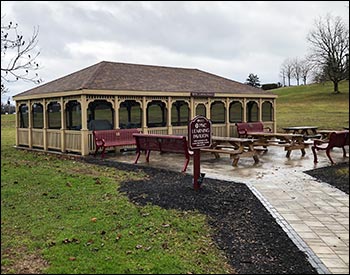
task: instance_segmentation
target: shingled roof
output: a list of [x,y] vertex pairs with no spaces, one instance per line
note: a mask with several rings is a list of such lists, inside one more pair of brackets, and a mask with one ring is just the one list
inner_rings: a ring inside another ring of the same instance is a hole
[[103,61],[96,64],[40,86],[16,95],[15,97],[36,95],[60,92],[82,90],[82,89],[95,90],[147,91],[174,92],[224,93],[245,94],[262,94],[273,95],[272,93],[264,91],[260,89],[209,73],[196,69],[181,68],[135,64],[121,63]]

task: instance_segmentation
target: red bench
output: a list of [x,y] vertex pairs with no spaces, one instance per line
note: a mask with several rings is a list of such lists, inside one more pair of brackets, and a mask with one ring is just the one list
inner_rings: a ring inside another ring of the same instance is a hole
[[271,128],[267,127],[264,127],[264,124],[261,122],[242,122],[240,123],[236,123],[237,131],[239,137],[244,137],[244,138],[249,136],[249,133],[254,132],[271,132]]
[[136,151],[137,155],[134,163],[137,163],[142,150],[146,152],[146,161],[149,162],[149,158],[151,151],[158,151],[162,153],[176,153],[183,154],[186,159],[182,172],[186,171],[188,164],[190,160],[190,157],[193,153],[189,151],[187,141],[185,136],[165,135],[147,134],[143,134],[139,133],[133,135],[136,141]]
[[104,158],[105,151],[107,147],[126,146],[130,145],[134,145],[136,144],[135,140],[133,136],[134,133],[140,133],[139,129],[134,128],[136,129],[124,129],[102,130],[97,130],[93,131],[93,134],[96,148],[94,156],[96,156],[97,153],[100,148],[102,148],[102,153],[101,158]]
[[341,148],[342,148],[343,152],[343,157],[346,157],[346,151],[344,147],[349,144],[349,131],[335,131],[330,133],[329,138],[328,140],[314,139],[314,144],[311,148],[314,156],[314,163],[318,163],[316,151],[323,150],[325,150],[328,157],[332,164],[335,164],[330,155],[331,150],[336,147]]

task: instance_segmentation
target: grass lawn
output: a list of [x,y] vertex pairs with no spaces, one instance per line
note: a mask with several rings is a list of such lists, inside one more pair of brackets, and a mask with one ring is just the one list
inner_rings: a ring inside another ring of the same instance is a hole
[[277,104],[277,127],[278,131],[283,131],[281,127],[294,126],[317,126],[321,129],[331,129],[342,130],[344,126],[349,126],[349,81],[342,81],[339,86],[340,94],[333,94],[333,85],[330,81],[324,84],[314,84],[303,86],[284,87],[279,89],[270,90],[274,93],[278,95]]
[[78,273],[89,274],[135,274],[166,273],[170,274],[197,273],[228,273],[232,271],[221,251],[215,246],[210,236],[211,232],[204,215],[190,211],[184,212],[163,209],[157,206],[148,205],[143,207],[130,203],[125,195],[118,192],[117,188],[122,181],[144,179],[145,175],[141,173],[134,173],[83,163],[71,158],[13,149],[15,141],[14,115],[2,115],[1,128],[1,247],[2,273],[12,274],[25,273],[68,274]]

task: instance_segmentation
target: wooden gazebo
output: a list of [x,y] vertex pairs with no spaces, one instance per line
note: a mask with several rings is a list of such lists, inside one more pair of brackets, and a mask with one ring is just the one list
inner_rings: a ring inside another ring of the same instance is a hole
[[215,136],[237,136],[235,122],[245,122],[262,121],[266,127],[276,130],[276,94],[196,69],[180,68],[108,62],[104,61],[76,72],[14,96],[16,103],[16,146],[23,148],[34,148],[46,151],[73,152],[83,155],[87,155],[94,151],[94,143],[92,137],[92,130],[99,129],[138,128],[144,133],[187,135],[188,122],[197,115],[203,115],[212,121],[212,131]]

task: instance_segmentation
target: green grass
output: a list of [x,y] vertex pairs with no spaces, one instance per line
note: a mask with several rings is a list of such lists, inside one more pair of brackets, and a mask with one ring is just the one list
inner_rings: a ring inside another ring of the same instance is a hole
[[18,274],[28,259],[41,259],[41,261],[30,261],[46,274],[128,274],[144,274],[223,273],[232,272],[223,255],[214,244],[210,237],[211,231],[206,221],[206,217],[197,212],[168,210],[156,206],[148,205],[143,207],[131,203],[124,194],[118,192],[117,188],[122,181],[134,181],[137,189],[137,180],[146,177],[141,173],[134,173],[83,163],[72,158],[19,150],[14,148],[14,115],[2,116],[1,149],[1,247],[2,273]]
[[278,95],[277,104],[277,125],[278,131],[282,131],[282,127],[291,126],[297,126],[314,125],[319,127],[319,129],[331,129],[340,130],[349,125],[349,81],[342,81],[339,86],[341,93],[337,94],[333,93],[333,85],[330,81],[324,84],[316,84],[288,87],[272,90],[272,92]]

